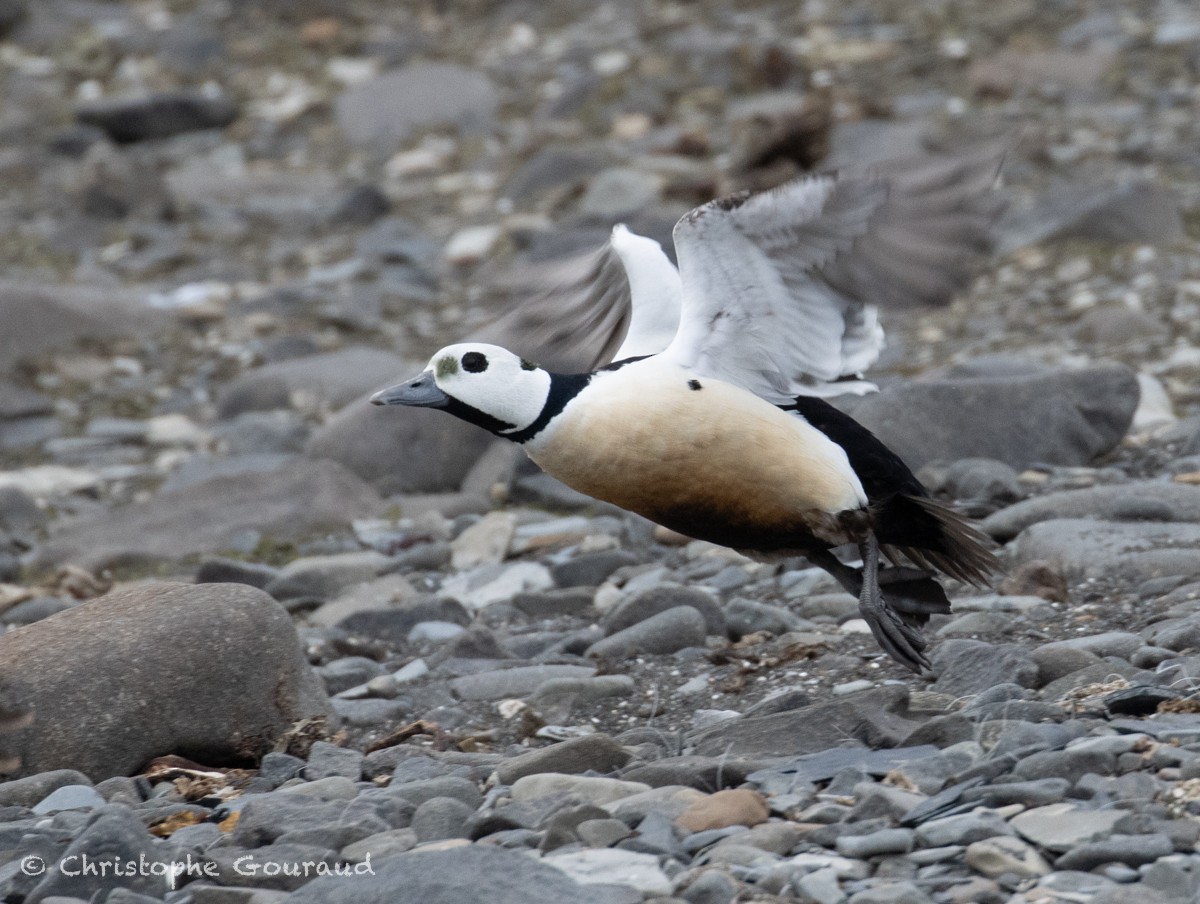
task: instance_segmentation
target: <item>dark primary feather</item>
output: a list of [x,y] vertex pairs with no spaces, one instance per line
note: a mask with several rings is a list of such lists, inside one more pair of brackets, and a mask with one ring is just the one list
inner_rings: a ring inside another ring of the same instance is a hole
[[606,243],[601,249],[548,264],[525,266],[508,289],[520,298],[519,303],[484,327],[473,338],[502,344],[550,369],[566,372],[592,370],[612,360],[628,329],[631,312],[628,280],[620,260]]

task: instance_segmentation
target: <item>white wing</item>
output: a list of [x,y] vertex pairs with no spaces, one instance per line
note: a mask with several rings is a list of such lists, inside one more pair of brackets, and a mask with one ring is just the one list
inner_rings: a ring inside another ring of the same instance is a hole
[[990,247],[991,227],[1000,205],[991,189],[1001,156],[990,146],[982,153],[950,159],[928,158],[867,173],[808,177],[757,195],[739,194],[707,203],[683,217],[673,231],[683,285],[683,309],[679,331],[664,354],[689,370],[740,385],[772,401],[782,402],[798,394],[819,395],[844,391],[828,383],[860,372],[875,361],[884,343],[875,306],[902,307],[947,303],[969,280],[975,265]]
[[628,330],[622,343],[612,360],[657,354],[666,349],[678,331],[682,306],[683,288],[679,273],[657,242],[629,231],[623,224],[613,229],[610,245],[620,260],[628,279],[631,310]]

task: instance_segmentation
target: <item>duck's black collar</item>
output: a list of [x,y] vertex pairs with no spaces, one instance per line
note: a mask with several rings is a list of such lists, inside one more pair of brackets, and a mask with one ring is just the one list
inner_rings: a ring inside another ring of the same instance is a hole
[[537,418],[525,428],[515,432],[503,432],[496,434],[520,444],[530,440],[544,429],[554,417],[558,415],[572,399],[590,383],[593,373],[575,374],[561,374],[550,372],[550,389],[545,403]]

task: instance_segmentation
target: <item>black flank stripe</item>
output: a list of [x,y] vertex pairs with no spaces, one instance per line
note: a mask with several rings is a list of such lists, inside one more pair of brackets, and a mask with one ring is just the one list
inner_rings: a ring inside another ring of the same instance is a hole
[[550,373],[551,384],[549,394],[542,410],[535,421],[525,428],[514,433],[501,433],[504,437],[518,443],[524,443],[538,434],[554,417],[558,415],[573,398],[588,385],[594,375],[590,373],[578,374],[564,374]]
[[899,492],[921,497],[926,496],[926,491],[904,462],[870,431],[852,418],[824,400],[816,397],[798,396],[792,404],[778,406],[785,411],[796,411],[808,422],[845,450],[851,466],[859,478],[870,502],[879,503]]

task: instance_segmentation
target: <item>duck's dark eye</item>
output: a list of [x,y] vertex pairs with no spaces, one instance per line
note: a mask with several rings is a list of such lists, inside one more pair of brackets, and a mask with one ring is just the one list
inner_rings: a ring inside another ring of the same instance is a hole
[[478,373],[486,370],[489,362],[487,358],[484,354],[477,352],[468,352],[462,356],[462,366],[465,371],[473,373]]

